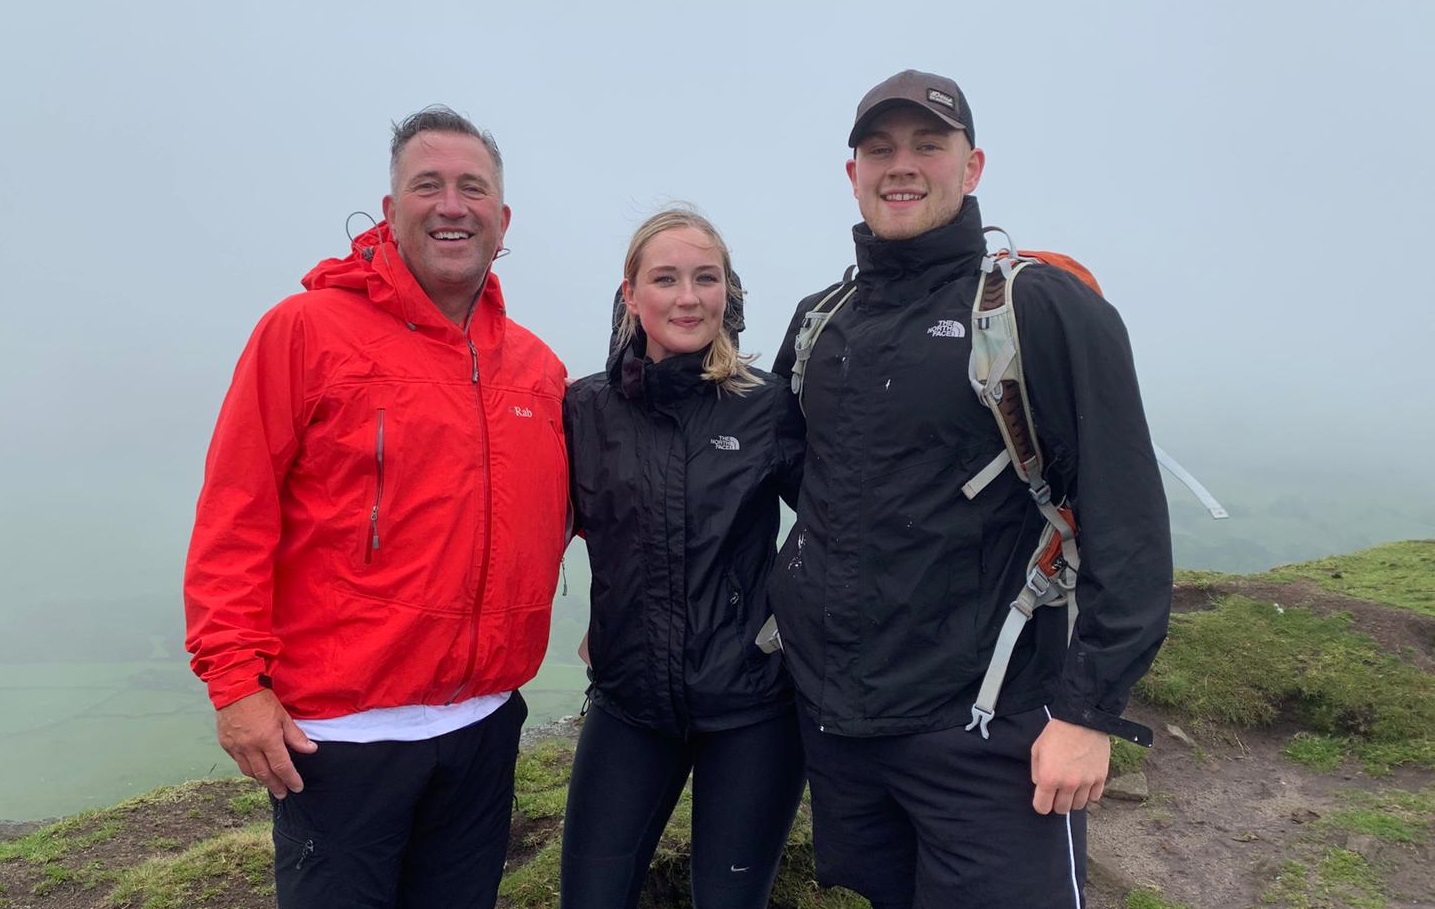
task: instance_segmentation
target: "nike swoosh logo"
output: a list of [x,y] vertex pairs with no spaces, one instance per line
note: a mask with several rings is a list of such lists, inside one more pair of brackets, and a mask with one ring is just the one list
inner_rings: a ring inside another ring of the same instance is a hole
[[730,871],[734,873],[738,873],[745,872],[750,870],[750,866],[743,867],[739,867],[734,864],[730,866]]

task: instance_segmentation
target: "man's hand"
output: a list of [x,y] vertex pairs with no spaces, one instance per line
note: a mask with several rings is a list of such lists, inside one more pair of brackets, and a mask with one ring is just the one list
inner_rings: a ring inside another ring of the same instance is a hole
[[586,631],[578,646],[578,655],[587,668],[591,669],[592,665],[588,642],[588,634]]
[[243,774],[262,782],[276,799],[284,799],[288,793],[302,791],[303,783],[289,755],[289,750],[311,754],[319,747],[298,728],[272,692],[266,689],[228,705],[217,712],[217,730],[219,744],[234,760]]
[[1052,718],[1032,746],[1032,779],[1036,788],[1032,806],[1040,814],[1066,814],[1073,810],[1080,810],[1101,797],[1108,771],[1110,756],[1110,740],[1106,733]]

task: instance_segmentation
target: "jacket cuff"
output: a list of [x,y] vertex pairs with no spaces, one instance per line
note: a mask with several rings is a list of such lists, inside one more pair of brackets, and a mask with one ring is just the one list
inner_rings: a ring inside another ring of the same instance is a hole
[[265,671],[266,667],[261,660],[225,671],[223,675],[206,679],[206,683],[209,697],[215,709],[219,710],[273,685]]
[[1153,746],[1154,738],[1152,730],[1143,725],[1097,709],[1089,705],[1081,705],[1054,703],[1048,709],[1053,718],[1099,731],[1148,748]]

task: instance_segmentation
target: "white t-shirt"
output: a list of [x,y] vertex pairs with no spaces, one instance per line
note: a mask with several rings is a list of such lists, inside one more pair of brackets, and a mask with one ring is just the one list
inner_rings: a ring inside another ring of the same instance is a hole
[[398,741],[407,742],[428,740],[479,722],[493,713],[508,700],[512,691],[480,696],[449,705],[422,705],[379,708],[327,719],[298,719],[295,724],[314,742],[370,743],[382,741]]

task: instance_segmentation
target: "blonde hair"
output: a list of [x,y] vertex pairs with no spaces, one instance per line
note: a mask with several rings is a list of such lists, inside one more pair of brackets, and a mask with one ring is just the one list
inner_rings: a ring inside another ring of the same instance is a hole
[[[667,208],[647,219],[634,233],[625,259],[623,272],[629,288],[636,284],[640,259],[650,241],[665,231],[682,228],[691,228],[703,232],[718,249],[727,291],[726,300],[741,299],[745,292],[734,282],[729,249],[714,225],[705,217],[688,208]],[[721,390],[741,395],[763,383],[752,371],[748,365],[754,357],[740,353],[727,328],[727,312],[725,304],[723,322],[704,359],[702,378],[716,384]],[[627,346],[637,334],[638,322],[631,309],[626,307],[618,332],[618,344],[620,348]]]

